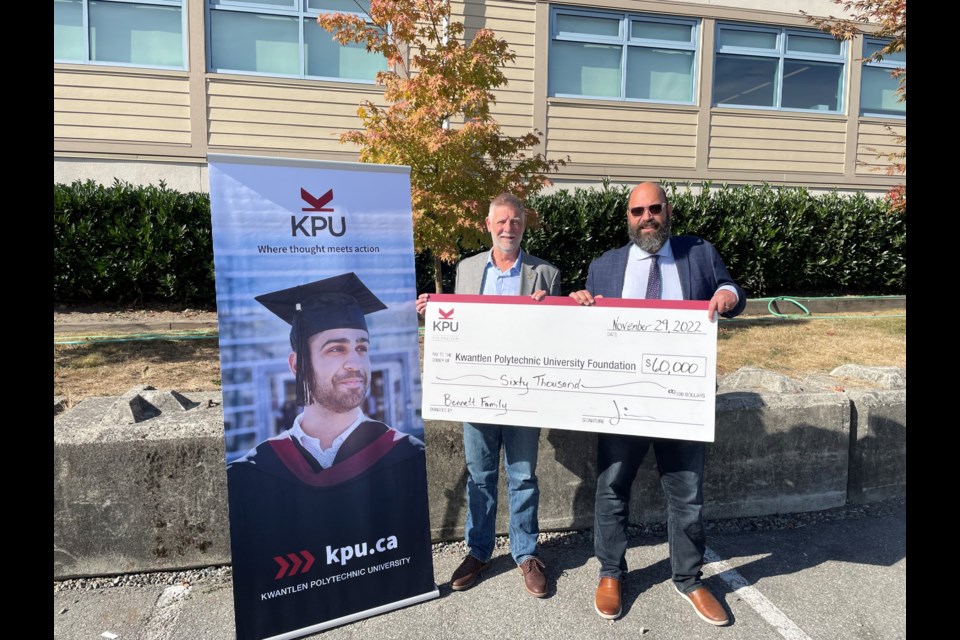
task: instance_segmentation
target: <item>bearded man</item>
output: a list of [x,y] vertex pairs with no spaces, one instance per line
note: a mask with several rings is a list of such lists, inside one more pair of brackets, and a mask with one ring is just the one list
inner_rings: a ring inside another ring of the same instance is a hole
[[[712,625],[723,626],[730,621],[725,609],[701,581],[705,540],[702,514],[705,444],[700,442],[599,433],[597,447],[597,481],[594,534],[595,554],[600,564],[600,580],[595,596],[595,611],[605,620],[621,616],[623,585],[628,571],[625,557],[631,488],[640,465],[652,445],[667,505],[669,551],[673,583],[678,594],[691,604],[698,617]],[[747,302],[743,291],[731,278],[717,250],[709,243],[694,236],[671,236],[672,209],[662,186],[647,181],[631,190],[626,215],[627,228],[631,243],[607,252],[590,264],[585,289],[569,294],[580,305],[590,306],[599,297],[709,301],[708,316],[714,322],[716,312],[728,318],[741,313]]]

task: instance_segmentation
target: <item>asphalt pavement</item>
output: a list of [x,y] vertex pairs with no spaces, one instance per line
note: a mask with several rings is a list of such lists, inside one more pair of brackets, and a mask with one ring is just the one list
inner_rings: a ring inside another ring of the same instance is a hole
[[[672,590],[666,537],[659,534],[632,535],[627,554],[629,568],[622,617],[615,621],[602,620],[592,608],[598,568],[589,532],[553,534],[540,543],[551,588],[546,598],[537,599],[525,593],[521,576],[503,543],[498,547],[491,566],[469,591],[451,592],[448,579],[462,558],[462,545],[435,545],[434,572],[440,595],[435,599],[307,636],[316,639],[483,639],[558,640],[603,639],[688,640],[721,638],[725,640],[890,640],[906,638],[906,500],[888,508],[846,518],[786,520],[782,527],[709,533],[705,581],[729,611],[731,624],[716,628],[698,619],[690,605]],[[54,637],[61,640],[174,640],[226,640],[234,637],[233,601],[229,569],[173,584],[121,584],[93,589],[54,583]]]

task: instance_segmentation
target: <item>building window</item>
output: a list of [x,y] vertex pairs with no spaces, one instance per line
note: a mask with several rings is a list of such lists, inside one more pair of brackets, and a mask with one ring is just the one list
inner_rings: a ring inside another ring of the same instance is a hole
[[585,11],[562,8],[552,8],[548,79],[550,95],[683,104],[693,104],[695,99],[696,55],[698,21],[647,15]]
[[330,34],[316,23],[317,15],[334,12],[355,13],[368,19],[370,0],[212,0],[208,6],[208,64],[211,71],[305,78],[313,78],[373,82],[378,72],[387,70],[386,60],[381,54],[367,52],[363,44],[339,45]]
[[715,106],[763,108],[834,113],[841,113],[844,107],[843,96],[846,44],[826,34],[790,29],[719,24],[717,28],[713,102]]
[[[861,114],[866,115],[876,115],[888,117],[906,117],[906,103],[898,101],[899,80],[890,74],[897,68],[906,68],[906,50],[898,52],[884,55],[883,60],[866,62],[863,67],[861,81]],[[867,38],[863,41],[863,58],[871,56],[885,46],[886,42]]]
[[180,69],[185,69],[185,35],[186,23],[181,0],[54,0],[54,61],[58,62]]

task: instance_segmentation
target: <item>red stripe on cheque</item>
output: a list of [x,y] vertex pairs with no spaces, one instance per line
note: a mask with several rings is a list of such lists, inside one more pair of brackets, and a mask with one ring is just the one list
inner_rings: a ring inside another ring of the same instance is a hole
[[371,467],[392,449],[399,441],[400,433],[390,429],[361,451],[329,468],[315,472],[291,440],[287,438],[268,441],[282,463],[303,482],[311,486],[318,487],[332,486],[356,477]]
[[[465,303],[538,305],[559,306],[581,306],[571,298],[564,296],[547,296],[538,302],[533,300],[528,296],[511,296],[448,294],[431,294],[429,299],[430,303]],[[708,309],[709,301],[681,300],[654,300],[610,298],[598,298],[595,306],[602,307],[614,307],[637,308],[704,310]]]

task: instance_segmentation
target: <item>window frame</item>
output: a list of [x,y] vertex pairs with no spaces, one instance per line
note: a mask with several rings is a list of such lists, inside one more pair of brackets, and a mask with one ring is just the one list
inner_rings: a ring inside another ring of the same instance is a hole
[[[76,64],[96,66],[107,66],[131,68],[188,71],[189,52],[188,47],[188,41],[187,0],[78,0],[81,4],[82,17],[81,26],[83,33],[83,44],[84,60],[68,59],[54,57],[54,64]],[[181,27],[181,65],[159,65],[113,61],[91,60],[91,46],[89,5],[91,1],[101,2],[111,4],[148,5],[174,7],[180,9]]]
[[[548,97],[596,100],[609,100],[621,102],[694,106],[698,105],[699,77],[700,62],[698,54],[702,19],[648,13],[589,10],[563,6],[552,6],[549,20],[548,81],[547,93]],[[555,92],[549,85],[549,64],[555,42],[574,42],[604,45],[620,46],[620,97]],[[693,52],[690,78],[691,100],[684,101],[627,97],[627,61],[630,47],[649,49],[668,49]],[[590,18],[615,19],[619,21],[617,37],[572,33],[560,34],[557,23],[559,14]],[[670,40],[633,38],[631,32],[632,21],[637,19],[647,22],[688,26],[692,29],[690,40],[686,43]]]
[[[208,0],[205,4],[205,19],[206,65],[208,72],[213,73],[244,75],[269,78],[282,78],[376,85],[376,79],[357,78],[338,76],[306,75],[305,39],[304,28],[305,21],[310,20],[315,24],[318,15],[331,12],[308,8],[309,0],[289,0],[288,7],[265,3],[245,2],[238,0]],[[291,17],[298,21],[298,48],[300,74],[293,74],[235,69],[227,67],[213,67],[213,28],[211,15],[215,11],[246,13],[260,15]],[[372,24],[369,15],[360,11],[354,12],[340,11],[363,18],[368,24]]]
[[[906,120],[906,110],[901,114],[891,114],[865,110],[863,106],[863,88],[862,75],[861,73],[860,115],[866,117],[888,118],[899,120]],[[902,62],[888,59],[884,59],[879,61],[871,60],[863,62],[864,67],[881,68],[891,72],[896,69],[901,67],[906,70],[906,59]],[[864,36],[862,44],[862,50],[865,58],[865,50],[868,44],[883,46],[889,43],[889,39],[875,38],[868,36]]]
[[[770,111],[836,115],[844,115],[847,110],[849,85],[848,75],[849,49],[847,41],[840,41],[828,34],[799,28],[717,21],[715,28],[714,59],[714,68],[711,86],[711,106],[720,108],[743,109],[754,109]],[[734,56],[771,58],[778,60],[775,80],[775,102],[774,106],[760,105],[745,105],[719,102],[716,95],[717,81],[717,58],[720,54]],[[785,61],[804,61],[836,64],[840,65],[837,109],[824,110],[782,106],[783,92],[783,74]],[[776,47],[771,49],[723,45],[721,34],[725,30],[776,34]],[[839,43],[839,52],[835,54],[828,54],[794,51],[788,49],[790,36],[807,37],[831,41]]]

